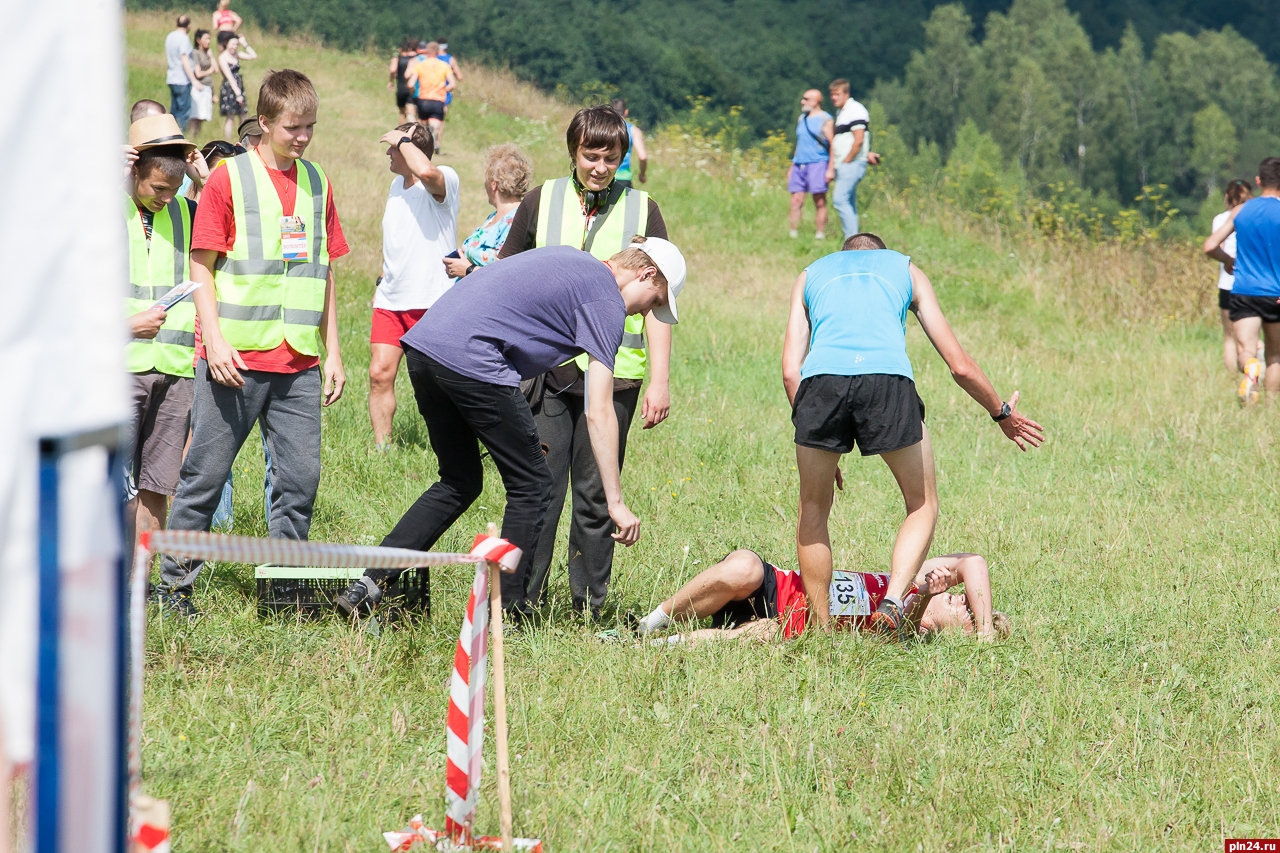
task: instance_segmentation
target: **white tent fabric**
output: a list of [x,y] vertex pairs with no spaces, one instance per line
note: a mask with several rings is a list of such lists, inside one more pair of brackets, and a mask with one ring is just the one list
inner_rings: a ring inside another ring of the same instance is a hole
[[[34,645],[36,625],[36,440],[119,423],[127,417],[121,302],[127,277],[121,210],[121,142],[124,132],[122,14],[118,0],[65,0],[55,3],[28,3],[8,21],[7,49],[0,52],[0,76],[8,93],[0,121],[0,264],[0,364],[5,372],[0,410],[0,649],[0,720],[9,759],[22,763],[33,758]],[[100,492],[91,480],[69,488],[88,488],[87,500],[62,537],[68,558],[95,560],[105,541],[86,545],[102,524]],[[67,58],[81,55],[72,46],[82,33],[93,33],[96,46],[94,72]],[[79,610],[81,599],[66,602]]]

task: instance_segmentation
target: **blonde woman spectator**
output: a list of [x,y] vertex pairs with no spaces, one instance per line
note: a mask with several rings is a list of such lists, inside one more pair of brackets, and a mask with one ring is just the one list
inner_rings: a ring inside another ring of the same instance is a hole
[[490,147],[485,153],[485,185],[488,201],[495,209],[484,223],[463,241],[459,257],[446,257],[444,263],[449,275],[455,279],[463,277],[478,267],[484,266],[496,260],[509,231],[513,217],[520,203],[530,188],[533,169],[531,160],[512,142]]
[[236,13],[230,10],[230,0],[219,0],[217,9],[212,16],[212,25],[215,32],[229,31],[234,32],[238,31],[244,20]]
[[192,106],[186,129],[186,136],[193,140],[198,137],[205,122],[213,118],[213,97],[212,80],[214,72],[214,58],[210,50],[212,39],[211,32],[200,28],[195,34],[195,45],[192,55],[192,64],[196,82],[199,86],[193,86],[191,98]]

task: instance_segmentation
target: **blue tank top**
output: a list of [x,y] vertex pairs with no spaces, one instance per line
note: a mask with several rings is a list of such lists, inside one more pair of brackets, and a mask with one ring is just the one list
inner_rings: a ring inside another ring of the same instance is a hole
[[1232,292],[1243,295],[1275,297],[1280,298],[1280,199],[1272,197],[1259,197],[1248,201],[1235,217],[1236,252],[1235,275]]
[[827,120],[831,120],[831,116],[823,110],[810,114],[801,114],[797,124],[796,135],[797,139],[796,148],[791,162],[798,164],[805,164],[828,161],[829,157],[827,142],[822,129]]
[[838,251],[816,261],[807,268],[804,294],[811,330],[810,348],[801,370],[802,379],[824,374],[846,376],[877,374],[901,375],[913,379],[913,372],[906,352],[905,323],[913,292],[909,268],[911,258],[891,250]]
[[634,125],[628,121],[626,122],[628,137],[628,150],[618,169],[615,177],[620,180],[630,180],[632,177],[631,162],[631,152],[634,141],[634,134],[633,136]]

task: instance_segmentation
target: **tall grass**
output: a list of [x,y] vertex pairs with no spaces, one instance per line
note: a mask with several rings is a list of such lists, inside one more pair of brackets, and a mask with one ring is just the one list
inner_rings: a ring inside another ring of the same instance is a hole
[[[1280,823],[1280,649],[1276,648],[1280,466],[1273,409],[1238,410],[1203,309],[1182,307],[1212,292],[1213,268],[1176,249],[1061,246],[1012,236],[925,205],[904,207],[871,193],[865,223],[930,273],[957,333],[1006,396],[1020,388],[1026,411],[1049,427],[1050,444],[1020,455],[954,384],[913,323],[908,342],[938,456],[941,517],[934,551],[977,550],[991,559],[997,604],[1015,619],[1010,641],[982,647],[955,637],[900,647],[849,634],[761,646],[727,645],[662,650],[599,646],[567,610],[563,551],[553,568],[554,617],[507,641],[516,830],[546,839],[550,850],[1206,850],[1226,836],[1274,835]],[[381,849],[380,831],[443,812],[445,686],[468,579],[464,570],[436,572],[434,619],[374,637],[329,620],[311,624],[255,616],[250,566],[220,565],[203,574],[196,594],[207,616],[192,627],[153,622],[148,642],[144,785],[174,804],[176,850],[367,851]],[[732,180],[713,163],[684,165],[662,142],[648,184],[691,263],[684,320],[676,330],[671,421],[632,436],[623,489],[645,526],[641,543],[618,554],[610,606],[645,610],[694,573],[739,545],[792,565],[796,488],[791,433],[778,365],[790,281],[835,243],[787,239],[785,193]],[[436,474],[424,429],[402,382],[395,453],[376,456],[364,406],[367,332],[388,172],[376,139],[395,119],[383,59],[260,36],[250,92],[263,68],[293,65],[314,76],[323,102],[313,155],[330,170],[353,255],[337,263],[349,396],[324,414],[323,477],[312,536],[326,540],[375,543]],[[563,173],[565,108],[472,67],[449,119],[444,160],[463,176],[462,231],[485,214],[478,169],[483,146],[514,137],[534,155],[539,180]],[[882,463],[850,457],[832,521],[836,562],[847,568],[882,568],[903,508]],[[162,94],[158,57],[168,17],[130,16],[131,96]],[[236,531],[262,534],[261,459],[253,439],[237,463]],[[483,496],[438,547],[455,550],[502,512],[502,490],[491,467]],[[479,809],[484,829],[497,828],[491,764]]]

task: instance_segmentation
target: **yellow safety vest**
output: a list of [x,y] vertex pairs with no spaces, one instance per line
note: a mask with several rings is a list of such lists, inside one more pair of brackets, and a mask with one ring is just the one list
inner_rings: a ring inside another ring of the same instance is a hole
[[283,207],[260,155],[252,150],[218,164],[229,171],[235,222],[235,241],[231,251],[215,264],[215,284],[221,333],[236,350],[259,351],[272,350],[285,340],[299,353],[314,356],[320,353],[319,325],[322,318],[329,266],[325,213],[328,195],[328,180],[318,165],[302,159],[297,161],[298,177],[294,215],[301,219],[306,234],[307,260],[284,260],[282,242]]
[[[125,213],[129,252],[129,292],[125,298],[125,315],[130,316],[149,309],[170,289],[188,280],[191,233],[190,209],[184,199],[175,198],[153,216],[151,241],[148,245],[141,214],[132,198],[125,198]],[[191,298],[187,298],[168,309],[166,321],[153,339],[132,339],[126,347],[126,366],[131,373],[144,373],[154,370],[171,376],[193,377],[195,324],[196,310]]]
[[[567,245],[585,250],[600,260],[606,260],[629,247],[632,237],[646,234],[648,214],[648,194],[644,191],[614,186],[610,191],[610,199],[604,210],[595,217],[588,232],[586,212],[569,176],[548,181],[542,186],[535,240],[537,247]],[[622,344],[615,359],[614,377],[626,379],[644,379],[647,367],[643,314],[627,316]],[[585,354],[574,360],[585,373],[588,359]]]

